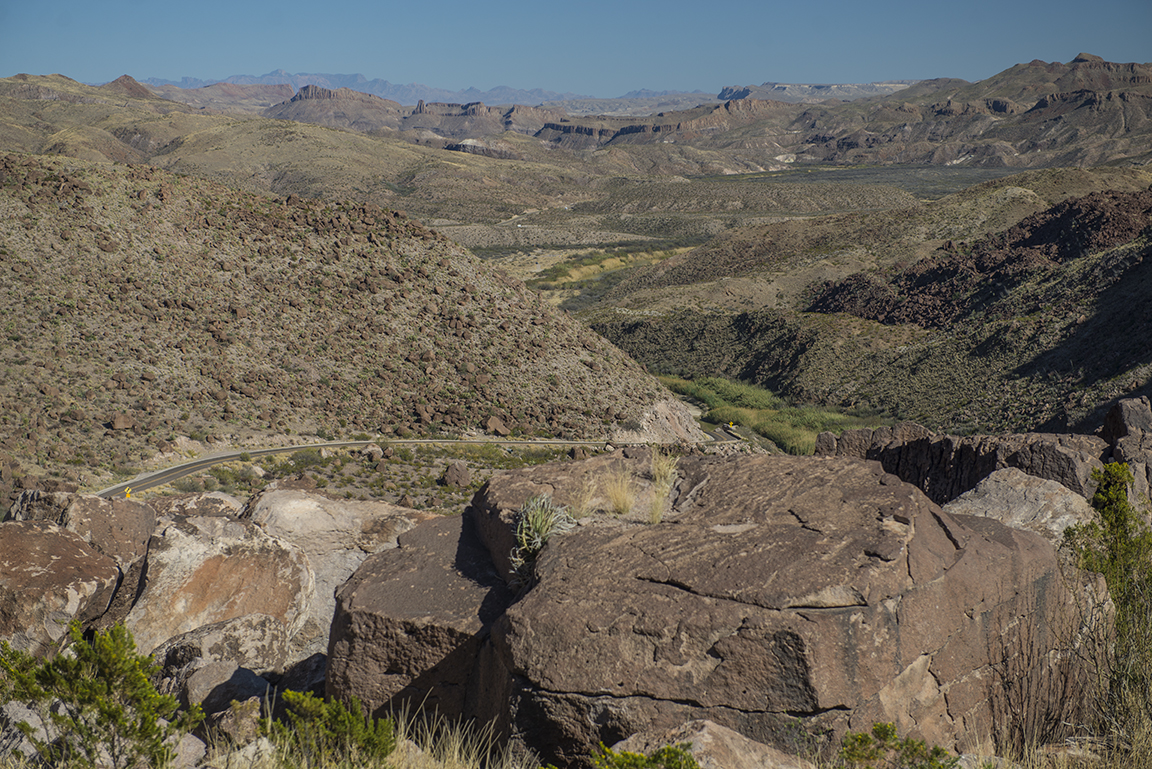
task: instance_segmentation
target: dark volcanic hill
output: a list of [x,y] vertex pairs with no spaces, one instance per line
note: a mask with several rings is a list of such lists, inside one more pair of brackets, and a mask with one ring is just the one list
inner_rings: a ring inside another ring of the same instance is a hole
[[236,444],[276,435],[427,434],[508,429],[515,433],[605,439],[620,427],[634,429],[668,393],[610,343],[556,311],[518,282],[491,271],[463,249],[395,212],[364,204],[259,196],[144,166],[92,164],[66,159],[10,155],[0,159],[0,291],[5,309],[0,347],[0,437],[2,480],[84,465],[86,473],[132,466],[183,436],[209,434]]

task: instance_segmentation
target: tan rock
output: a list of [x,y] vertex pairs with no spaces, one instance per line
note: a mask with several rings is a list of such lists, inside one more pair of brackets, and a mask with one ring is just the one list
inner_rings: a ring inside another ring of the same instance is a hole
[[733,730],[705,719],[691,721],[673,729],[654,732],[645,732],[634,735],[612,746],[615,752],[630,752],[649,755],[665,746],[689,744],[688,750],[702,769],[816,769],[812,762],[751,740]]
[[371,554],[397,546],[397,536],[433,515],[379,501],[336,500],[302,491],[276,490],[259,495],[250,506],[248,516],[267,533],[302,550],[315,577],[316,595],[304,624],[293,638],[292,655],[297,658],[327,652],[336,592]]
[[254,613],[268,614],[285,624],[290,639],[306,622],[315,594],[315,580],[304,553],[297,547],[265,534],[257,525],[221,517],[196,517],[173,520],[163,525],[151,539],[147,559],[147,577],[141,594],[124,621],[133,633],[140,651],[148,653],[168,639],[205,625]]

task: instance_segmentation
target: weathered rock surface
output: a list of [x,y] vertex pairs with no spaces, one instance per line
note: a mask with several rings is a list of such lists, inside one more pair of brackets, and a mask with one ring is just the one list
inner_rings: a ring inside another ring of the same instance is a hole
[[516,545],[513,520],[516,513],[527,499],[546,494],[558,505],[564,506],[577,516],[608,510],[611,506],[606,488],[611,480],[622,475],[628,478],[628,487],[634,495],[631,513],[612,516],[618,520],[646,521],[654,498],[650,449],[641,447],[631,447],[583,460],[550,464],[546,473],[534,467],[495,474],[474,496],[468,511],[497,568],[506,579],[511,579],[512,571],[510,556]]
[[688,744],[690,752],[702,769],[815,769],[811,762],[750,740],[737,732],[708,720],[694,720],[672,729],[655,732],[649,731],[636,734],[612,746],[613,750],[619,752],[626,751],[646,755],[650,755],[664,746]]
[[202,626],[169,639],[151,652],[166,672],[180,669],[198,661],[202,663],[228,661],[259,672],[280,671],[287,660],[287,632],[283,622],[272,616],[256,613]]
[[149,543],[146,574],[142,592],[124,621],[142,653],[148,653],[168,639],[202,626],[255,613],[267,614],[284,623],[290,638],[305,625],[315,596],[315,580],[304,554],[299,548],[268,535],[253,523],[211,516],[174,519],[160,527]]
[[106,610],[116,588],[120,572],[113,559],[98,552],[78,534],[45,521],[11,521],[0,524],[0,638],[7,640],[16,648],[34,654],[43,653],[66,632],[68,622],[75,619],[85,622],[99,616]]
[[340,699],[357,696],[368,710],[378,715],[404,704],[433,707],[447,716],[470,714],[498,699],[481,690],[476,668],[492,621],[504,611],[512,596],[462,516],[429,520],[399,537],[399,548],[371,555],[338,592],[330,642],[327,693]]
[[942,504],[973,488],[993,471],[1007,467],[1015,467],[1032,476],[1055,481],[1084,496],[1090,496],[1094,488],[1090,472],[1099,468],[1111,453],[1110,444],[1100,437],[1076,434],[1046,434],[1036,433],[993,436],[968,436],[938,435],[914,423],[903,423],[897,426],[845,431],[839,438],[830,432],[818,436],[816,451],[817,455],[848,456],[879,461],[886,471],[918,487],[933,501]]
[[1058,546],[1063,539],[1064,530],[1069,526],[1090,521],[1095,517],[1095,512],[1086,499],[1056,482],[1031,476],[1016,468],[1004,468],[989,475],[974,488],[946,504],[943,509],[949,513],[993,518],[1011,527],[1033,531]]
[[100,552],[114,559],[119,567],[125,571],[145,554],[148,541],[156,526],[157,513],[150,505],[131,499],[108,500],[92,495],[51,493],[32,490],[22,493],[9,511],[10,520],[47,520],[80,535]]
[[[514,737],[552,760],[575,764],[601,741],[609,744],[643,729],[668,729],[691,719],[710,719],[756,741],[783,748],[794,735],[794,716],[813,732],[867,729],[876,721],[894,721],[901,732],[952,748],[965,747],[989,726],[989,643],[1004,624],[1022,618],[1044,632],[1043,613],[1063,600],[1054,551],[1040,536],[985,519],[950,515],[876,464],[852,459],[760,456],[734,459],[684,458],[668,522],[658,525],[597,524],[582,526],[549,542],[538,562],[539,582],[492,625],[492,646],[509,688],[509,728]],[[557,466],[536,467],[538,482],[547,485]]]
[[335,607],[335,593],[370,554],[397,546],[398,535],[412,528],[416,522],[430,518],[429,514],[377,501],[343,501],[292,490],[276,490],[260,495],[249,506],[247,515],[268,534],[297,547],[304,552],[315,578],[315,599],[311,604],[306,621],[293,639],[293,657],[300,658],[327,651],[329,631]]
[[234,700],[242,702],[254,697],[262,699],[267,698],[271,687],[268,681],[260,677],[253,671],[239,666],[233,661],[217,661],[207,663],[193,671],[186,680],[178,698],[184,706],[194,703],[201,704],[205,713],[217,713],[227,709]]

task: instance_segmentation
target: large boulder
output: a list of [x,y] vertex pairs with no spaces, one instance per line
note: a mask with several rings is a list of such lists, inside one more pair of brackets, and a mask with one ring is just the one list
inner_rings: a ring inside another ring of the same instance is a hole
[[500,699],[485,692],[477,662],[488,657],[485,646],[491,622],[505,610],[512,595],[493,567],[487,553],[463,517],[457,516],[432,519],[399,537],[399,548],[371,555],[339,591],[330,642],[327,693],[341,699],[357,696],[371,714],[383,715],[406,706],[434,708],[446,716],[476,715],[476,707],[485,707]]
[[131,499],[105,499],[92,495],[51,493],[32,490],[24,492],[8,512],[11,520],[48,520],[80,535],[99,551],[114,559],[122,570],[126,570],[143,556],[156,525],[157,514],[150,505]]
[[1095,511],[1085,498],[1056,482],[1034,477],[1016,468],[1006,468],[993,472],[974,488],[946,504],[943,509],[952,514],[971,515],[993,518],[1009,526],[1032,531],[1044,537],[1058,547],[1063,540],[1064,531],[1070,526],[1094,520]]
[[[762,743],[785,749],[794,740],[796,716],[807,731],[836,738],[849,729],[868,730],[874,722],[895,722],[900,732],[954,749],[966,747],[987,734],[992,714],[989,696],[995,679],[990,651],[1006,626],[1035,627],[1034,640],[1050,644],[1044,619],[1065,606],[1054,550],[1042,537],[983,518],[950,515],[875,463],[846,458],[760,456],[728,459],[684,458],[666,522],[656,525],[597,520],[551,540],[537,561],[538,582],[492,625],[493,665],[484,676],[506,682],[508,727],[514,738],[552,760],[574,766],[600,742],[610,744],[641,730],[672,728],[690,719],[709,719]],[[546,466],[533,469],[538,484],[548,485],[550,474],[572,471]],[[474,504],[473,515],[512,507],[491,498],[484,510]]]
[[337,500],[296,490],[277,490],[262,494],[249,505],[245,514],[268,534],[298,547],[304,552],[315,577],[316,595],[304,624],[293,640],[293,653],[296,659],[327,651],[329,631],[335,607],[335,592],[348,579],[370,554],[396,547],[398,535],[412,528],[417,521],[428,519],[431,515],[380,501]]
[[271,536],[252,523],[212,515],[172,519],[160,527],[149,543],[143,588],[124,621],[142,652],[147,654],[168,639],[206,625],[259,612],[274,617],[287,628],[289,639],[305,625],[315,596],[315,579],[301,549]]
[[9,641],[13,647],[34,654],[44,653],[66,633],[68,623],[74,619],[87,623],[104,613],[116,589],[120,573],[114,560],[96,550],[78,534],[44,521],[10,521],[0,524],[0,638]]

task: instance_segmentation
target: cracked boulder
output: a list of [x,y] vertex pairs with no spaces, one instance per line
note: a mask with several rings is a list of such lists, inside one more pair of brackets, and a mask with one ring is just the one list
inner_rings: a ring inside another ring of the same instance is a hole
[[377,718],[404,710],[431,709],[446,717],[478,716],[487,721],[496,715],[486,709],[498,705],[502,695],[493,691],[481,668],[491,655],[487,642],[491,622],[504,611],[512,597],[466,518],[455,516],[433,518],[399,536],[399,547],[370,555],[338,592],[331,630],[326,688],[328,696],[346,701],[355,696]]
[[[1042,537],[983,518],[948,515],[914,487],[885,472],[878,463],[843,457],[756,456],[735,458],[689,457],[682,460],[669,511],[660,525],[594,519],[549,542],[537,562],[539,581],[492,626],[495,671],[486,671],[487,678],[507,680],[506,724],[513,738],[562,766],[577,766],[601,741],[609,745],[638,732],[673,728],[691,719],[708,719],[752,739],[787,751],[796,744],[796,720],[812,738],[836,741],[846,730],[867,731],[874,722],[895,722],[900,733],[958,750],[986,736],[992,712],[989,695],[996,685],[989,652],[1005,627],[1017,624],[1036,628],[1030,639],[1045,643],[1045,618],[1064,601],[1054,550]],[[548,486],[548,473],[571,473],[571,468],[544,466],[517,472]],[[489,489],[489,511],[503,506]]]
[[292,653],[296,660],[327,651],[330,628],[335,608],[335,591],[348,580],[370,554],[397,547],[397,537],[432,515],[378,501],[336,500],[296,490],[273,490],[259,495],[249,506],[247,517],[266,533],[303,551],[315,576],[316,595],[303,626],[293,639]]
[[141,592],[124,621],[141,652],[149,653],[167,640],[206,625],[258,613],[269,615],[284,625],[289,642],[304,625],[315,597],[315,578],[304,553],[297,547],[265,533],[255,523],[214,516],[175,517],[161,525],[149,543]]

